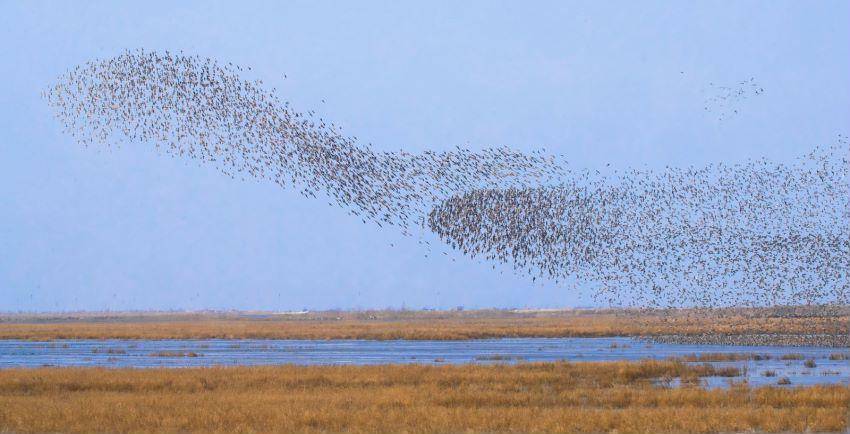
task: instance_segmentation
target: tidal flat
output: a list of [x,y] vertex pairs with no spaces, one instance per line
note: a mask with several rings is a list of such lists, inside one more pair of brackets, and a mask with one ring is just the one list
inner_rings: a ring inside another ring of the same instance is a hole
[[[838,352],[831,347],[729,346],[655,343],[644,339],[621,337],[607,338],[510,338],[463,340],[234,340],[80,340],[38,341],[0,340],[0,368],[78,367],[127,368],[190,368],[224,366],[300,365],[383,365],[416,364],[430,365],[511,364],[546,362],[638,362],[642,360],[678,360],[690,364],[708,364],[717,369],[736,369],[736,382],[746,381],[750,386],[777,385],[776,377],[788,379],[790,386],[831,385],[850,385],[850,352]],[[706,387],[731,387],[725,375],[704,377],[703,382]]]

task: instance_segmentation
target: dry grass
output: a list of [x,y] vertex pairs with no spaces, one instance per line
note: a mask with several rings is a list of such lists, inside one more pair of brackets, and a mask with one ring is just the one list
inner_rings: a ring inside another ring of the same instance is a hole
[[772,432],[843,431],[847,425],[850,388],[839,386],[802,388],[750,388],[738,385],[726,390],[708,390],[698,387],[654,387],[654,379],[682,378],[682,384],[693,384],[698,377],[715,374],[712,367],[671,361],[646,361],[642,362],[521,364],[513,366],[444,366],[398,365],[362,367],[298,367],[294,366],[135,370],[117,370],[85,368],[0,370],[0,432],[258,432],[399,432],[424,433],[473,432],[738,432],[756,430]]
[[742,353],[701,353],[699,354],[692,354],[681,357],[681,360],[689,362],[722,362],[729,361],[770,360],[771,356],[766,354]]
[[549,312],[489,311],[463,312],[323,312],[305,315],[267,315],[259,318],[242,315],[208,314],[168,314],[60,317],[0,317],[0,339],[50,340],[55,339],[344,339],[372,339],[381,340],[404,339],[453,340],[507,337],[591,337],[657,335],[673,333],[680,335],[697,335],[705,333],[736,334],[780,333],[789,334],[833,333],[837,330],[847,331],[850,317],[833,318],[810,316],[782,317],[743,311],[725,311],[708,316],[687,311],[670,312],[596,311],[573,310]]
[[787,354],[783,354],[780,358],[780,360],[804,360],[805,356],[803,354],[795,353],[791,353]]
[[167,357],[171,358],[184,357],[188,357],[193,358],[202,356],[201,354],[194,352],[167,351],[158,351],[153,353],[149,354],[149,356],[154,357]]

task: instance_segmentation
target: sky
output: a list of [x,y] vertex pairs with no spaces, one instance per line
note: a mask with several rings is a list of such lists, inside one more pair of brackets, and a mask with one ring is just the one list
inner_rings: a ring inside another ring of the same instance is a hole
[[[270,183],[233,180],[208,167],[158,154],[150,146],[83,147],[66,135],[39,94],[75,65],[120,54],[124,49],[178,50],[254,68],[249,79],[261,79],[298,110],[312,110],[377,149],[418,151],[506,146],[525,151],[540,149],[565,157],[573,168],[656,167],[742,161],[765,157],[784,163],[817,145],[828,145],[850,132],[850,1],[738,1],[718,2],[642,1],[429,2],[321,1],[218,2],[202,1],[86,2],[0,1],[0,311],[223,309],[267,310],[400,308],[509,307],[550,308],[595,305],[588,288],[559,286],[453,252],[438,243],[428,252],[413,238],[366,224],[320,199],[311,200]],[[711,103],[718,90],[752,78],[765,92],[721,107]]]

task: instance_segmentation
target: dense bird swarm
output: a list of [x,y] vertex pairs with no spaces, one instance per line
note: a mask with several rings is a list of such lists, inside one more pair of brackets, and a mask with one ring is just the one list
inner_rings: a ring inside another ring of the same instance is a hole
[[[847,141],[813,151],[788,165],[763,161],[658,170],[633,170],[611,175],[567,169],[561,158],[500,148],[420,153],[376,151],[310,112],[299,113],[258,82],[240,78],[248,69],[199,57],[139,50],[76,67],[61,77],[44,95],[65,127],[82,143],[148,142],[170,154],[212,164],[230,176],[263,179],[299,189],[306,197],[325,193],[334,203],[366,222],[398,226],[404,234],[425,228],[467,255],[510,264],[532,276],[593,287],[597,296],[611,303],[650,306],[706,306],[847,303],[850,265],[850,198]],[[762,89],[747,81],[741,86],[758,94]]]
[[101,61],[90,62],[67,73],[44,94],[69,133],[83,143],[117,144],[123,141],[151,143],[175,156],[192,158],[214,165],[227,175],[271,180],[282,186],[293,185],[306,196],[315,197],[320,191],[365,221],[397,225],[406,230],[426,213],[428,205],[452,193],[477,188],[520,185],[557,174],[558,169],[552,158],[522,153],[505,148],[494,148],[476,152],[461,148],[446,152],[425,152],[417,155],[405,152],[381,152],[356,144],[356,137],[344,136],[338,128],[309,112],[298,112],[263,87],[261,81],[242,80],[243,68],[231,64],[222,65],[210,59],[171,53],[146,52],[139,50]]
[[631,171],[617,177],[574,173],[557,186],[530,188],[482,189],[458,194],[436,206],[429,215],[430,228],[450,244],[468,254],[508,262],[547,278],[564,281],[575,275],[582,284],[596,283],[597,295],[614,304],[631,303],[661,307],[686,305],[711,307],[757,305],[847,303],[850,263],[850,232],[848,228],[848,166],[843,144],[816,151],[789,165],[757,161],[731,165],[721,164],[700,168],[669,168],[659,171]]

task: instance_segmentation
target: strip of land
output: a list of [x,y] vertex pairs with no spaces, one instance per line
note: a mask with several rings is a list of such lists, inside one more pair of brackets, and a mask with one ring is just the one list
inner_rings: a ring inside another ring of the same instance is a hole
[[332,432],[364,433],[387,432],[435,433],[458,432],[676,432],[705,433],[754,431],[779,432],[841,432],[847,427],[850,388],[843,386],[796,388],[734,386],[710,391],[698,385],[705,376],[729,376],[732,382],[738,370],[668,361],[601,363],[549,363],[490,366],[471,365],[449,366],[400,365],[370,366],[296,366],[126,370],[83,368],[10,369],[0,371],[0,432],[32,433],[41,432],[91,433],[96,432],[245,432],[268,433]]
[[46,340],[67,339],[289,339],[456,340],[513,337],[588,337],[641,336],[676,342],[747,343],[769,344],[772,340],[789,345],[828,345],[830,339],[837,339],[837,347],[846,344],[850,321],[847,311],[822,316],[817,309],[782,310],[738,309],[710,311],[681,310],[673,311],[598,310],[525,311],[507,310],[490,310],[455,312],[443,311],[374,311],[352,312],[278,313],[166,313],[0,315],[0,339]]

